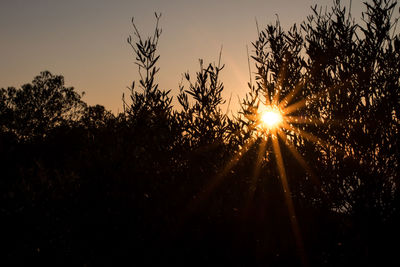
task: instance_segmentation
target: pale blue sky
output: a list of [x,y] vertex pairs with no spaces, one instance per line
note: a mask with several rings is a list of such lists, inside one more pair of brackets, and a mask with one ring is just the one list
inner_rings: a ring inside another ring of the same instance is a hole
[[[223,44],[222,62],[226,64],[222,77],[226,89],[224,93],[226,99],[232,93],[234,102],[237,102],[237,96],[243,97],[247,89],[248,75],[246,44],[251,50],[251,42],[257,38],[255,22],[256,17],[261,28],[267,24],[275,22],[277,13],[284,28],[288,29],[294,23],[300,24],[310,12],[310,5],[331,6],[333,0],[252,0],[248,1],[208,0],[188,1],[170,0],[129,0],[71,0],[67,1],[49,0],[0,0],[0,87],[15,86],[28,82],[41,71],[48,70],[55,74],[63,74],[66,80],[66,84],[86,93],[84,100],[90,104],[101,104],[115,112],[122,110],[121,96],[123,92],[127,93],[126,87],[138,76],[131,49],[125,40],[132,32],[130,21],[133,15],[142,34],[152,33],[154,25],[154,11],[163,12],[160,24],[163,30],[159,45],[160,60],[159,65],[161,69],[158,78],[161,89],[172,89],[172,94],[176,95],[182,73],[188,70],[193,74],[198,70],[198,59],[202,57],[206,61],[217,62],[220,48]],[[353,17],[359,18],[363,9],[362,0],[352,0]],[[342,0],[343,5],[349,6],[350,0]]]

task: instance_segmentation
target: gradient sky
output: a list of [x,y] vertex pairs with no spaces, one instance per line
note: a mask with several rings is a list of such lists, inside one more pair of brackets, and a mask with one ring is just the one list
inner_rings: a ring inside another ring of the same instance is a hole
[[[89,104],[100,104],[115,112],[122,111],[122,92],[128,93],[127,87],[137,78],[137,70],[131,49],[126,40],[129,35],[133,33],[130,21],[133,16],[142,35],[151,34],[154,28],[154,11],[163,12],[160,24],[163,30],[158,49],[160,56],[158,81],[162,89],[172,90],[172,95],[176,96],[183,73],[189,70],[192,75],[199,69],[198,58],[204,59],[205,63],[217,61],[220,48],[223,44],[222,62],[226,65],[221,77],[225,85],[224,96],[227,100],[232,93],[232,106],[236,106],[238,97],[243,97],[247,90],[248,72],[246,45],[252,50],[251,43],[257,36],[255,17],[261,29],[267,24],[275,22],[277,13],[284,29],[288,29],[294,23],[300,24],[310,13],[312,5],[330,6],[333,0],[252,0],[248,1],[224,0],[180,0],[108,0],[71,0],[67,1],[49,0],[0,0],[0,87],[19,86],[32,80],[41,71],[46,70],[65,76],[66,86],[74,86],[78,92],[86,91],[84,99]],[[352,0],[352,17],[359,18],[363,9],[362,0]],[[349,5],[350,0],[342,0],[343,5]]]

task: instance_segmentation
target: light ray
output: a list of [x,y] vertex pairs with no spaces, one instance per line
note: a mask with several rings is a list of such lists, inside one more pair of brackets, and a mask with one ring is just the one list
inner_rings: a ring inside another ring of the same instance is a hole
[[294,145],[288,139],[286,135],[280,130],[279,129],[278,134],[280,137],[284,142],[289,149],[289,150],[295,158],[306,171],[311,177],[312,180],[315,184],[320,185],[320,182],[318,178],[309,166],[303,157],[296,149]]
[[272,105],[277,106],[279,101],[279,97],[281,93],[281,89],[282,85],[281,86],[278,78],[278,82],[277,82],[274,94],[272,101]]
[[318,118],[314,118],[299,116],[285,116],[285,121],[289,123],[297,124],[301,124],[320,125],[325,125],[329,124],[330,125],[334,125],[338,126],[342,123],[336,120],[329,120],[329,122],[322,120]]
[[253,199],[257,186],[257,182],[260,175],[260,172],[263,158],[266,152],[266,148],[267,140],[266,138],[262,138],[262,139],[258,153],[256,162],[255,163],[253,175],[249,186],[249,194],[246,201],[245,209],[245,213],[246,213]]
[[221,184],[226,176],[231,170],[246,153],[254,143],[255,139],[253,138],[242,147],[227,164],[222,171],[218,173],[202,191],[197,194],[194,199],[190,202],[188,206],[190,212],[194,211],[198,205],[206,199],[208,198],[208,197],[215,189],[217,187]]
[[278,75],[278,78],[276,84],[275,92],[272,103],[274,106],[278,106],[279,98],[280,97],[283,85],[283,82],[286,76],[287,72],[287,60],[286,55],[283,59],[283,63]]
[[283,109],[283,107],[288,105],[292,99],[296,96],[305,85],[306,83],[306,81],[299,81],[293,90],[285,96],[283,100],[279,103],[279,108],[282,109]]
[[[306,139],[311,142],[318,144],[322,147],[327,149],[331,151],[335,151],[335,153],[342,153],[342,154],[350,156],[344,149],[336,145],[330,143],[319,138],[312,134],[302,130],[294,126],[287,123],[282,123],[282,128],[283,128],[290,131],[296,132],[296,134]],[[354,155],[350,155],[354,158],[358,158]]]
[[305,98],[291,105],[286,107],[282,110],[283,114],[290,114],[294,111],[298,110],[302,108],[306,105],[307,101],[310,101],[310,99],[307,99]]
[[322,146],[327,148],[332,147],[332,145],[325,141],[317,137],[312,134],[302,130],[287,123],[283,122],[282,124],[282,128],[284,128],[290,131],[296,132],[299,136],[301,136],[305,138],[309,141],[316,143]]
[[344,84],[337,84],[335,85],[310,96],[311,97],[305,98],[304,98],[293,104],[288,106],[282,110],[283,114],[288,115],[292,113],[293,111],[298,110],[304,107],[307,103],[308,102],[312,102],[317,99],[322,98],[322,96],[326,95],[344,86],[347,82],[342,83]]
[[279,144],[278,138],[272,138],[273,148],[275,156],[277,163],[278,171],[280,175],[281,180],[281,184],[282,184],[285,197],[285,201],[288,209],[290,220],[296,243],[298,250],[299,255],[303,264],[303,266],[307,266],[307,262],[304,247],[300,230],[295,212],[294,205],[291,196],[289,185],[287,179],[282,156]]
[[269,92],[267,92],[265,98],[265,103],[266,101],[265,105],[270,106],[272,104],[269,94]]

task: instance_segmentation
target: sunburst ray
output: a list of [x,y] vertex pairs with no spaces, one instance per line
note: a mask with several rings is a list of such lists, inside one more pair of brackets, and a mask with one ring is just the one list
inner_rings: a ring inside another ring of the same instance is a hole
[[282,124],[282,128],[292,131],[298,135],[306,139],[311,142],[315,142],[314,143],[326,148],[329,148],[333,146],[320,138],[316,137],[316,136],[290,124],[286,122],[283,122]]
[[320,185],[320,181],[303,157],[296,149],[295,147],[287,137],[281,130],[278,130],[278,134],[280,138],[284,141],[285,145],[287,146],[294,157],[299,163],[306,171],[310,176],[312,180],[315,184]]
[[260,175],[260,173],[262,162],[266,152],[267,144],[267,139],[262,137],[261,142],[257,156],[257,160],[256,160],[253,173],[249,186],[249,191],[246,202],[245,206],[245,210],[244,213],[246,213],[253,199],[255,192],[257,188],[257,182]]
[[333,125],[338,126],[342,123],[340,121],[336,120],[323,120],[320,118],[313,118],[301,116],[292,116],[288,115],[290,116],[285,116],[285,121],[291,124],[306,124],[319,126],[322,125]]
[[208,198],[211,193],[221,184],[226,176],[239,161],[248,151],[255,141],[255,139],[250,139],[231,159],[221,171],[215,176],[211,180],[207,186],[205,186],[203,190],[198,193],[188,205],[189,212],[193,212],[204,200]]
[[290,188],[288,183],[285,169],[281,152],[278,139],[276,134],[276,130],[273,130],[273,133],[276,137],[272,139],[273,148],[277,164],[277,166],[281,181],[285,198],[285,201],[287,206],[291,224],[292,230],[293,231],[299,255],[302,261],[304,266],[306,266],[306,257],[304,247],[300,230],[295,211],[294,205],[292,200]]
[[282,109],[282,111],[284,115],[288,115],[295,111],[299,110],[305,107],[308,102],[310,103],[316,100],[317,99],[319,99],[328,94],[343,87],[344,86],[349,82],[347,81],[346,81],[341,84],[336,84],[333,86],[327,88],[318,92],[318,93],[312,95],[307,98],[304,98],[293,104],[286,107]]
[[300,91],[305,85],[307,80],[303,81],[303,80],[297,83],[293,90],[286,95],[279,104],[279,108],[282,109],[282,108],[287,106],[290,102]]

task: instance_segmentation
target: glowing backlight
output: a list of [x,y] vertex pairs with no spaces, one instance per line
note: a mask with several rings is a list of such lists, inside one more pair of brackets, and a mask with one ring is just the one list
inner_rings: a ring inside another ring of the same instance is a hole
[[274,110],[270,110],[262,113],[261,118],[262,123],[267,127],[269,128],[273,128],[278,126],[282,121],[282,116],[279,111]]

